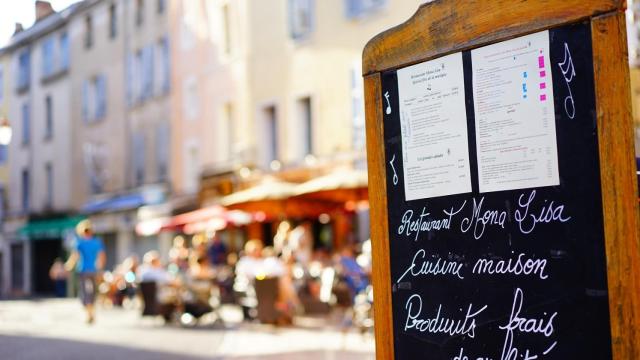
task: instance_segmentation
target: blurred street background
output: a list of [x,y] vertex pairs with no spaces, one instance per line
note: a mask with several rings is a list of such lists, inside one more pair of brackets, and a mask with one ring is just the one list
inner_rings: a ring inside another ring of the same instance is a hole
[[[380,32],[407,20],[424,0],[64,0],[40,1],[1,1],[0,6],[0,348],[2,359],[116,359],[373,359],[374,351],[364,105],[361,54],[367,41]],[[96,285],[97,317],[88,325],[78,298],[78,276],[63,266],[78,241],[76,226],[86,219],[103,246],[107,261]],[[635,97],[640,96],[638,5],[630,3],[628,13],[629,52],[636,124],[640,118]]]
[[[369,223],[361,53],[367,41],[380,32],[405,21],[417,10],[420,0],[76,0],[28,1],[0,3],[0,220],[0,348],[8,358],[25,359],[125,358],[370,359],[374,355]],[[64,263],[81,242],[75,227],[87,223],[102,245],[107,262],[96,278],[96,321],[84,313],[77,293],[88,283]]]

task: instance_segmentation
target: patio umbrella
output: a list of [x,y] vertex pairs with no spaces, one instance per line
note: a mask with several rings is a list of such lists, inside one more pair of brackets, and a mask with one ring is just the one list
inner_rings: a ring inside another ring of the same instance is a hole
[[297,186],[295,190],[295,197],[300,198],[320,200],[344,203],[351,201],[357,202],[359,201],[368,200],[368,178],[366,170],[348,169],[337,169],[328,174],[308,181]]

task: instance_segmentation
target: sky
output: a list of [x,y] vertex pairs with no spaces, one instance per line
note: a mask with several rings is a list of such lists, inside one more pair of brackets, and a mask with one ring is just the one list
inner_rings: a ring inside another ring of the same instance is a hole
[[[13,34],[16,22],[20,22],[25,29],[33,25],[35,18],[35,0],[0,0],[0,47],[1,47],[7,44]],[[59,11],[74,3],[79,0],[50,0],[55,11]]]

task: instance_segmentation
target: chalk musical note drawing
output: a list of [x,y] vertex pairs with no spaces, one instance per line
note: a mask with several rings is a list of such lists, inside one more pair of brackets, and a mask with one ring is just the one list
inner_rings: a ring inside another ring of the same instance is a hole
[[563,62],[557,64],[560,68],[567,86],[569,94],[564,101],[564,107],[567,114],[572,120],[575,116],[575,104],[574,99],[572,93],[570,84],[576,74],[570,51],[567,43],[564,43],[564,58]]
[[394,185],[397,185],[399,180],[396,170],[393,163],[395,160],[395,154],[394,154],[390,162],[389,162],[391,167],[393,171],[393,176],[392,180]]
[[391,114],[392,110],[390,103],[389,96],[390,96],[388,90],[384,95],[385,98],[387,103],[386,112],[387,115]]

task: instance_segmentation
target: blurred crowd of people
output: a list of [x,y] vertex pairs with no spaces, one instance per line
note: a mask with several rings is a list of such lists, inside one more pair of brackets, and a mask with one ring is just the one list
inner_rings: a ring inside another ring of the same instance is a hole
[[[352,310],[358,302],[365,305],[366,317],[370,322],[371,296],[370,278],[371,262],[370,241],[347,244],[335,252],[323,247],[315,247],[310,223],[302,223],[294,227],[288,221],[281,221],[270,246],[265,246],[261,240],[253,239],[246,242],[243,250],[238,253],[229,250],[226,244],[216,235],[207,237],[200,235],[192,236],[190,244],[184,236],[176,236],[168,253],[164,255],[155,250],[145,253],[141,263],[136,255],[130,256],[112,270],[103,272],[98,281],[97,290],[101,299],[115,306],[127,306],[141,298],[143,302],[143,315],[162,315],[166,321],[197,322],[203,315],[216,312],[220,305],[226,303],[242,306],[244,318],[274,324],[290,324],[296,315],[326,313],[335,308]],[[54,281],[63,283],[67,276],[61,260],[52,266],[50,275]],[[350,320],[355,314],[348,312]]]

